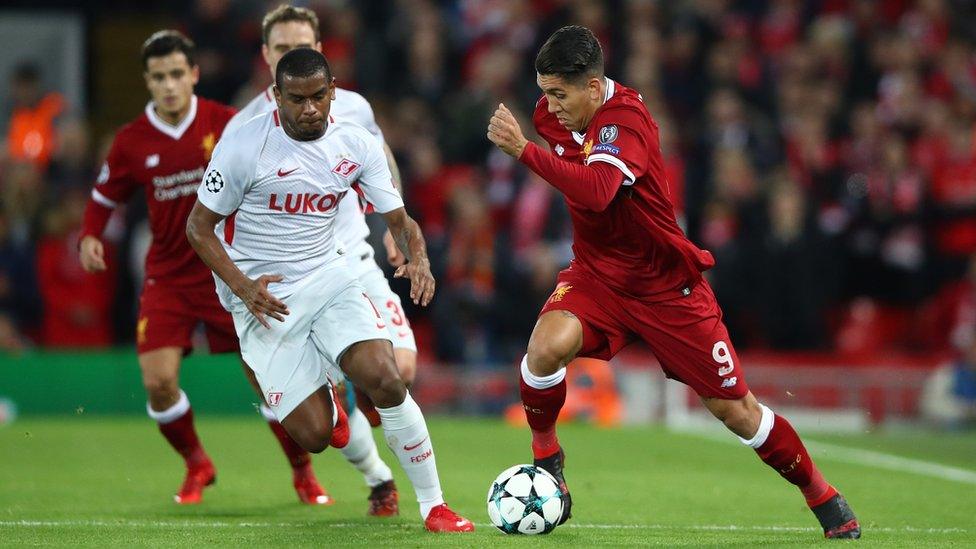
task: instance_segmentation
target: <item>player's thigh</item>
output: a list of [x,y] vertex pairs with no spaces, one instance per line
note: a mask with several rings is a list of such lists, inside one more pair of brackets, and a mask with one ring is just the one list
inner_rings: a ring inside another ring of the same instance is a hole
[[654,353],[667,375],[691,387],[700,397],[733,400],[744,398],[749,391],[737,354],[728,333],[715,297],[707,283],[703,279],[688,295],[661,302],[642,304],[638,302],[631,308],[633,327]]
[[[352,281],[339,291],[315,319],[311,329],[311,339],[330,363],[339,365],[352,382],[373,398],[376,392],[386,393],[402,383],[399,376],[386,322],[359,282]],[[383,405],[374,398],[374,404]]]
[[179,347],[184,354],[192,348],[191,335],[198,322],[193,305],[183,292],[165,285],[147,281],[140,297],[139,311],[136,329],[136,343],[137,351],[140,355],[160,348]]
[[183,352],[181,347],[161,347],[138,354],[138,361],[142,375],[143,385],[149,393],[164,392],[171,392],[177,390],[179,374]]
[[395,349],[404,349],[416,353],[417,349],[414,333],[403,309],[401,298],[390,287],[389,282],[377,266],[368,270],[359,277],[368,297],[376,307],[387,326],[392,343]]
[[265,328],[246,308],[233,311],[234,322],[240,341],[242,359],[252,371],[266,403],[280,421],[284,419],[310,395],[328,383],[329,365],[310,338],[311,321],[309,316],[315,313],[309,310],[308,304],[315,300],[297,293],[290,302],[286,301],[291,311],[284,323],[271,320],[271,328]]
[[[578,270],[568,269],[560,272],[556,287],[543,307],[530,339],[528,349],[530,371],[537,375],[548,375],[577,356],[609,360],[632,339],[628,330],[618,319],[620,314],[606,295],[606,289]],[[536,362],[544,363],[545,367],[536,366]]]

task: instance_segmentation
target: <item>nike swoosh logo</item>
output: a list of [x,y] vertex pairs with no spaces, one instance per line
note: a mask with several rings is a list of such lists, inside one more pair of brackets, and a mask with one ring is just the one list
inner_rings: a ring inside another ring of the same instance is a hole
[[403,446],[404,450],[409,451],[411,451],[417,448],[423,444],[429,437],[429,434],[428,437],[426,437],[418,443],[414,445],[410,446],[405,445]]
[[277,172],[278,177],[283,177],[288,175],[298,170],[300,168],[295,168],[291,170],[285,171],[281,170],[280,168]]

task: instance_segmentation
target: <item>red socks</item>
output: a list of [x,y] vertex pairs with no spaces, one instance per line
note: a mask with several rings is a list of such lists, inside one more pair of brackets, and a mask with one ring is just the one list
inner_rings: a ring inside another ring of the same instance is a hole
[[751,441],[742,441],[753,447],[762,460],[776,471],[785,479],[799,488],[811,508],[826,502],[838,492],[827,483],[809,455],[799,436],[787,420],[763,406],[763,416],[758,433]]
[[188,408],[186,412],[176,419],[167,423],[159,423],[159,430],[171,445],[184,459],[188,468],[207,462],[209,458],[201,445],[195,430],[193,419],[193,410]]
[[550,456],[559,451],[559,445],[555,430],[555,425],[560,411],[565,402],[566,396],[565,368],[562,368],[554,374],[542,377],[533,375],[528,369],[526,357],[521,362],[520,392],[524,410],[532,433],[532,448],[535,459],[542,459]]

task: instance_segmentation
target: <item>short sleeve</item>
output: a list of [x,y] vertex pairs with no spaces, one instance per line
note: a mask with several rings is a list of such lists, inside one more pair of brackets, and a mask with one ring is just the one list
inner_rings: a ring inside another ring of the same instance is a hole
[[363,154],[364,163],[358,181],[367,201],[374,206],[375,210],[380,213],[385,213],[404,207],[402,198],[394,186],[392,175],[389,168],[386,156],[380,145],[377,141],[364,139],[363,146],[364,156]]
[[376,121],[374,112],[368,101],[360,95],[354,92],[349,92],[354,99],[355,103],[355,107],[348,113],[349,120],[365,128],[378,142],[382,147],[385,143],[382,131]]
[[234,212],[241,205],[245,193],[251,184],[256,158],[248,158],[243,146],[247,140],[240,131],[232,131],[218,142],[197,192],[199,202],[214,212],[226,216]]
[[635,113],[621,109],[613,109],[596,120],[595,132],[592,136],[592,144],[585,162],[588,166],[593,162],[606,162],[618,168],[625,177],[624,185],[630,185],[647,172],[651,151],[654,146],[655,137],[645,121]]
[[91,195],[93,200],[100,205],[113,209],[121,203],[126,202],[138,187],[139,183],[133,176],[129,162],[121,144],[124,140],[122,134],[117,135],[101,168]]

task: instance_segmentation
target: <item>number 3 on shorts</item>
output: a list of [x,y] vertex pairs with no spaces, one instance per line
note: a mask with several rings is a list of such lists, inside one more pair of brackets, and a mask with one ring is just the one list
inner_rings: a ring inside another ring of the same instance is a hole
[[718,369],[718,375],[723,377],[731,373],[734,369],[732,357],[727,344],[723,341],[719,341],[714,344],[712,351],[713,360],[720,364],[724,364],[727,366],[720,366]]

